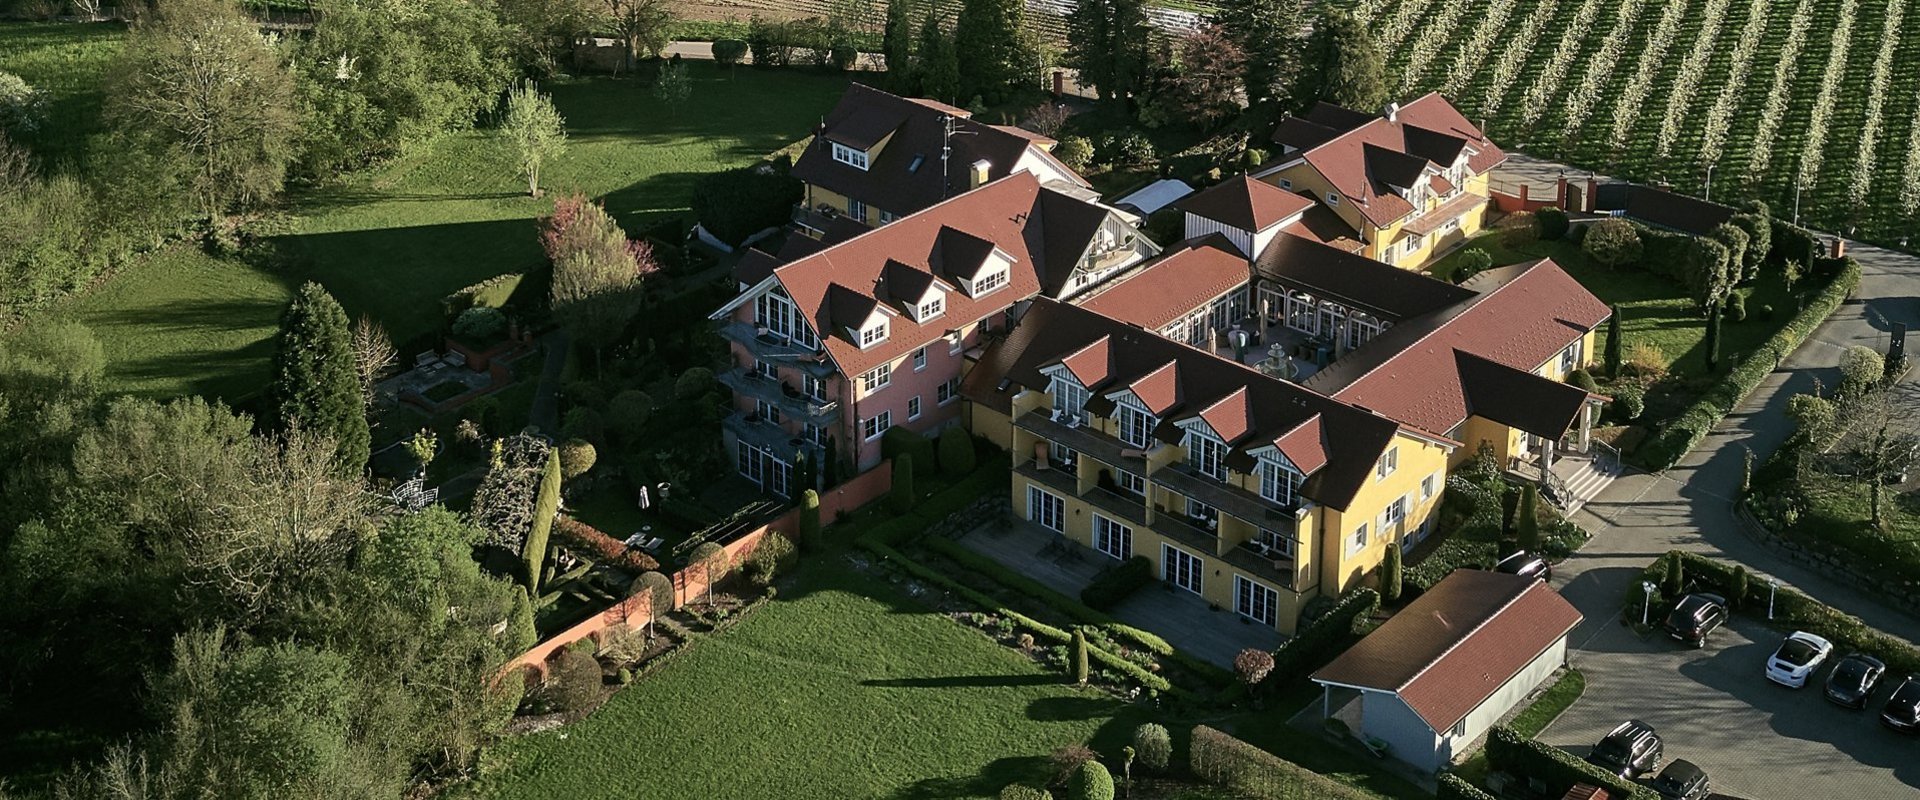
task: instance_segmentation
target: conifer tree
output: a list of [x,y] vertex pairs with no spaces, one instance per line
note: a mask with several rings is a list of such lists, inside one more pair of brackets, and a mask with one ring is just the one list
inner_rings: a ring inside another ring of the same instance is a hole
[[544,473],[539,486],[531,528],[522,551],[525,568],[524,580],[529,592],[536,594],[540,591],[542,573],[551,529],[558,510],[562,473],[558,449],[550,449]]
[[295,425],[334,440],[340,470],[354,475],[363,470],[369,458],[370,436],[347,315],[335,299],[318,284],[309,282],[299,289],[282,318],[270,395],[272,411],[282,429]]
[[1384,69],[1384,61],[1373,42],[1369,31],[1350,14],[1329,4],[1323,8],[1307,49],[1306,80],[1312,90],[1301,99],[1320,100],[1358,111],[1377,113],[1382,109],[1389,95]]

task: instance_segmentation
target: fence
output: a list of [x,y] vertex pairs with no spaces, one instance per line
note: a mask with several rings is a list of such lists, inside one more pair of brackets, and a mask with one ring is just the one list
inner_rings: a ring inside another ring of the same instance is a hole
[[[533,677],[544,678],[548,661],[556,652],[577,641],[591,637],[598,642],[601,632],[618,624],[629,630],[645,626],[654,617],[646,597],[630,597],[541,642],[507,663],[500,674],[506,675],[518,670],[528,670]],[[799,527],[800,509],[795,507],[724,546],[727,568],[710,577],[699,567],[682,568],[670,576],[674,587],[674,610],[702,596],[710,586],[709,577],[715,582],[722,580],[748,558],[770,531],[793,539]],[[891,463],[883,462],[877,467],[820,494],[822,522],[883,497],[891,488]]]

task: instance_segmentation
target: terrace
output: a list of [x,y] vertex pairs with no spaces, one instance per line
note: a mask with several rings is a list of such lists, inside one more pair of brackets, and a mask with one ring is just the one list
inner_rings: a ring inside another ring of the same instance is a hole
[[743,367],[736,367],[719,373],[716,377],[717,381],[738,395],[770,403],[787,416],[804,420],[817,426],[825,427],[837,421],[839,416],[839,403],[809,397],[791,384]]

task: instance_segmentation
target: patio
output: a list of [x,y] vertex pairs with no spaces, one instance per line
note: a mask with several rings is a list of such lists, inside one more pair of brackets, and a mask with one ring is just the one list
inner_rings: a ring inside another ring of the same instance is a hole
[[[1279,323],[1269,323],[1257,317],[1248,317],[1218,335],[1214,350],[1217,355],[1253,366],[1283,379],[1298,383],[1307,379],[1336,358],[1339,352],[1331,338],[1308,334]],[[1273,360],[1276,345],[1280,348],[1278,353],[1286,359],[1286,365],[1277,371],[1268,367],[1278,363]]]
[[[1200,597],[1162,583],[1158,588],[1143,588],[1110,612],[1117,620],[1159,635],[1178,648],[1224,668],[1231,668],[1234,656],[1249,647],[1271,651],[1286,638],[1273,629],[1249,622],[1227,610],[1214,610]],[[957,539],[960,544],[1075,599],[1090,580],[1117,562],[1110,557],[1032,523],[1018,519],[985,523]]]

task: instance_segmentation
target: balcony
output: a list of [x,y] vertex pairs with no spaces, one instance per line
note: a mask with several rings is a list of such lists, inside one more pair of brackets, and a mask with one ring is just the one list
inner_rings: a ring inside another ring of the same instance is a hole
[[1139,474],[1145,474],[1145,463],[1142,451],[1130,448],[1119,440],[1081,424],[1072,426],[1055,421],[1047,410],[1037,410],[1021,416],[1015,420],[1016,426],[1114,467]]
[[824,378],[834,374],[834,368],[823,349],[810,349],[769,333],[763,333],[754,324],[738,321],[730,321],[720,326],[719,331],[722,337],[741,345],[751,354],[761,360],[793,366],[814,377]]
[[802,420],[817,426],[826,427],[839,421],[839,406],[837,401],[820,401],[805,396],[788,383],[765,376],[746,368],[736,368],[720,372],[716,380],[737,395],[773,404],[783,415]]
[[1164,509],[1160,509],[1156,515],[1154,524],[1150,527],[1155,531],[1179,543],[1208,555],[1218,554],[1219,539],[1217,533],[1206,529],[1203,524],[1189,518],[1183,513]]
[[1291,525],[1295,517],[1295,509],[1268,500],[1255,493],[1221,483],[1209,477],[1202,476],[1183,463],[1160,469],[1148,477],[1150,481],[1164,488],[1213,507],[1258,527],[1271,528],[1282,522]]
[[1076,472],[1061,469],[1058,465],[1042,469],[1030,458],[1016,465],[1014,472],[1042,485],[1065,497],[1073,497],[1078,495],[1078,485]]
[[1142,498],[1097,485],[1082,497],[1105,515],[1123,523],[1138,527],[1148,527],[1145,518],[1146,507]]
[[1250,541],[1229,549],[1224,558],[1228,563],[1254,577],[1269,580],[1282,589],[1295,590],[1296,564],[1291,556],[1282,555],[1275,551],[1259,548]]
[[749,412],[737,412],[722,419],[723,428],[741,441],[790,460],[793,453],[804,450],[816,461],[820,456],[820,448],[785,430],[779,425],[764,420]]

